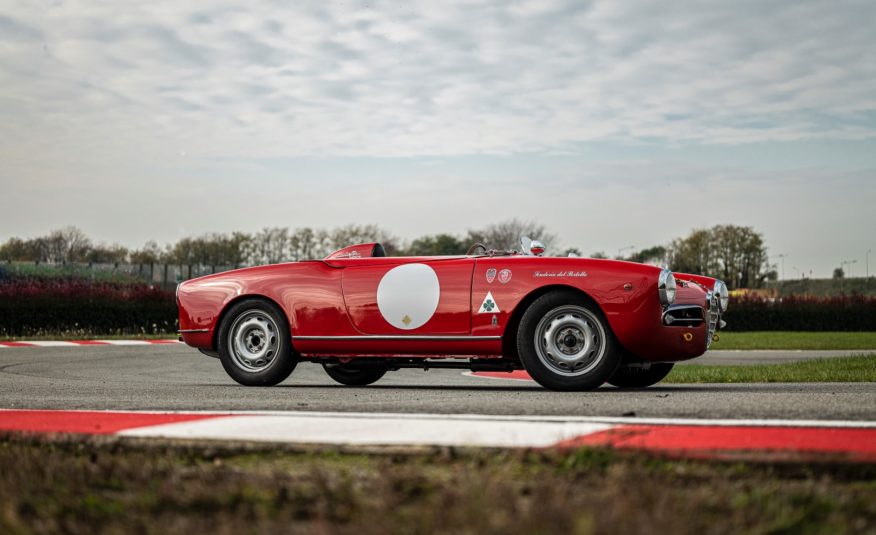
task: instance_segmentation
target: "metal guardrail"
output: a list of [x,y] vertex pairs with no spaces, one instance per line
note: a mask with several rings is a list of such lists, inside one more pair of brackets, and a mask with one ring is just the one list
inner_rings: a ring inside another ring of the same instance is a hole
[[6,274],[21,276],[75,276],[99,281],[116,282],[138,280],[167,289],[172,289],[181,281],[206,275],[236,269],[244,266],[225,265],[179,264],[154,263],[150,264],[114,263],[53,263],[31,262],[8,262],[0,262],[0,279]]

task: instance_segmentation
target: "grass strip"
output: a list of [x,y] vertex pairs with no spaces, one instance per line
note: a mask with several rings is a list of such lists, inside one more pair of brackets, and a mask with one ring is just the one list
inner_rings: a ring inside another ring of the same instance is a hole
[[785,349],[792,350],[861,350],[876,349],[876,332],[801,332],[779,331],[753,331],[751,332],[720,332],[718,341],[712,344],[712,349],[721,350]]
[[587,449],[567,451],[473,450],[436,449],[420,454],[359,454],[328,450],[297,452],[262,446],[173,445],[101,439],[46,440],[12,435],[0,438],[0,533],[272,533],[277,532],[375,534],[396,533],[582,533],[868,533],[876,529],[876,465],[817,465],[663,460],[652,456]]
[[14,337],[0,336],[0,342],[21,341],[68,341],[91,340],[145,340],[168,339],[177,339],[179,335],[175,332],[152,334],[137,333],[131,334],[96,334],[89,332],[72,333],[68,332],[59,333],[43,332],[29,336],[20,336]]
[[693,364],[674,367],[672,371],[662,382],[667,383],[771,383],[796,382],[876,382],[876,354],[855,356],[836,358],[815,359],[790,363],[731,366]]

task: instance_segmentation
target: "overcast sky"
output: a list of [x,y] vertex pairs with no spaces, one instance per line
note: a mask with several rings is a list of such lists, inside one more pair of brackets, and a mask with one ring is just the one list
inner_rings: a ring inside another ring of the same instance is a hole
[[771,254],[786,253],[785,277],[802,270],[826,277],[842,260],[857,259],[851,274],[863,276],[866,251],[876,245],[876,2],[862,1],[623,1],[440,2],[98,1],[0,0],[0,239],[35,236],[64,225],[77,225],[94,239],[137,247],[150,238],[164,243],[204,232],[253,231],[265,226],[336,226],[348,223],[376,223],[406,240],[426,233],[459,232],[512,217],[537,220],[558,233],[561,243],[589,253],[663,244],[696,228],[725,223],[753,226],[764,235]]

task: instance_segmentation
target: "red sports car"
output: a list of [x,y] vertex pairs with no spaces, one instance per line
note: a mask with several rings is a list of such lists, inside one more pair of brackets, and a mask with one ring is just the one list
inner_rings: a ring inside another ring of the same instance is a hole
[[286,379],[300,362],[320,363],[331,378],[345,385],[368,385],[388,372],[404,368],[456,368],[484,371],[526,370],[538,383],[553,390],[590,390],[607,382],[619,387],[644,387],[657,383],[668,374],[675,362],[700,356],[709,348],[729,300],[724,282],[708,277],[675,273],[653,266],[613,260],[540,256],[545,247],[524,237],[524,251],[495,251],[476,243],[466,256],[424,257],[387,257],[382,246],[375,243],[349,246],[321,260],[303,261],[235,270],[182,282],[177,289],[182,341],[208,355],[219,358],[228,375],[243,385],[275,385]]

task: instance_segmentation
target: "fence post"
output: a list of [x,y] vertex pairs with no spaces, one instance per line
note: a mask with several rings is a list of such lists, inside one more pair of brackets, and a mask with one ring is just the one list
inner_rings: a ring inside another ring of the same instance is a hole
[[164,264],[164,271],[162,283],[162,287],[167,288],[168,286],[167,282],[168,276],[168,264]]

